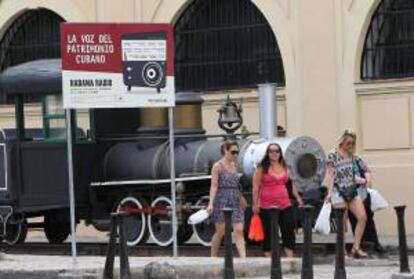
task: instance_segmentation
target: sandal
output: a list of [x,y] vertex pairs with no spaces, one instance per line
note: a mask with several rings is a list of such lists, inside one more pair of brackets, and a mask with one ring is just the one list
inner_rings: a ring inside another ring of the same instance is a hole
[[352,257],[358,259],[363,258],[367,258],[368,256],[369,255],[360,248],[357,248],[353,247],[351,251],[351,253]]
[[347,260],[348,260],[352,258],[346,250],[345,249],[344,255],[344,259]]

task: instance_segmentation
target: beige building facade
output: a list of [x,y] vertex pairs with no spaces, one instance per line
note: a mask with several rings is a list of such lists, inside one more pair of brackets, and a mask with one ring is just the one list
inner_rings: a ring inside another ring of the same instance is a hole
[[[358,132],[358,151],[369,163],[373,170],[375,180],[374,187],[380,190],[391,204],[408,204],[406,217],[408,234],[414,234],[414,222],[410,222],[414,217],[414,183],[412,179],[414,175],[414,79],[409,77],[368,81],[361,79],[361,66],[365,40],[374,14],[382,0],[251,0],[266,19],[277,40],[284,67],[285,85],[278,90],[278,123],[287,129],[288,136],[301,135],[309,135],[318,139],[327,151],[334,147],[337,137],[344,128],[350,127]],[[68,22],[98,22],[175,23],[192,1],[187,0],[20,0],[0,0],[0,38],[17,17],[29,9],[45,8],[54,12]],[[258,131],[257,95],[254,89],[207,92],[203,93],[204,102],[203,109],[204,126],[210,134],[219,132],[216,111],[229,92],[232,98],[243,100],[243,114],[246,126],[249,131]],[[397,234],[394,209],[388,209],[377,214],[376,218],[380,234]],[[10,107],[2,106],[0,113],[0,122],[3,127],[13,126],[12,112]],[[30,109],[33,118],[40,113],[34,104]],[[35,120],[28,119],[30,125],[38,125]]]

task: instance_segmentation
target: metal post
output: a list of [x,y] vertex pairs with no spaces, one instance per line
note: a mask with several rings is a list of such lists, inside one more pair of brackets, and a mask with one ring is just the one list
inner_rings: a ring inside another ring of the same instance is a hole
[[24,109],[24,103],[23,96],[18,94],[15,98],[15,102],[16,128],[16,139],[19,141],[24,141],[25,139],[25,128]]
[[344,233],[343,218],[345,209],[343,208],[335,208],[334,210],[336,222],[337,231],[336,246],[336,255],[335,268],[334,279],[345,279],[347,278],[346,274],[345,265],[344,252],[345,254],[344,247]]
[[260,138],[272,138],[276,136],[277,116],[276,109],[277,111],[276,102],[276,83],[271,83],[267,84],[258,84],[259,104],[260,130]]
[[168,108],[169,120],[169,125],[170,159],[170,166],[171,188],[172,211],[172,220],[173,242],[173,256],[175,259],[178,255],[177,234],[177,227],[176,204],[176,195],[175,172],[175,162],[174,139],[174,110],[173,106]]
[[110,238],[107,252],[106,256],[106,260],[103,275],[103,279],[113,279],[114,277],[113,271],[114,269],[114,264],[116,245],[117,230],[118,224],[118,218],[117,214],[111,214],[111,227]]
[[233,257],[232,236],[232,214],[233,210],[230,208],[223,208],[223,212],[225,221],[225,260],[224,275],[224,279],[233,279],[235,278],[233,262]]
[[279,233],[279,219],[280,211],[278,208],[274,208],[270,210],[271,226],[271,231],[270,229],[271,235],[271,279],[281,279],[282,277],[281,263],[280,256]]
[[313,279],[313,269],[312,246],[312,218],[314,206],[303,206],[303,224],[304,242],[302,258],[302,266],[301,279]]
[[131,278],[128,255],[127,246],[125,235],[123,221],[124,223],[124,217],[123,215],[119,215],[119,241],[120,261],[120,279],[129,279]]
[[66,128],[67,150],[68,176],[69,184],[69,192],[70,212],[71,234],[72,261],[72,265],[76,265],[77,261],[76,256],[77,258],[76,241],[76,232],[75,228],[76,224],[75,215],[75,203],[74,186],[73,163],[73,148],[72,121],[72,109],[65,109],[66,119]]
[[408,256],[408,251],[406,237],[406,233],[404,217],[405,210],[406,206],[405,205],[401,205],[399,206],[395,206],[394,208],[396,212],[398,220],[398,224],[399,246],[400,268],[400,273],[410,273],[409,261]]

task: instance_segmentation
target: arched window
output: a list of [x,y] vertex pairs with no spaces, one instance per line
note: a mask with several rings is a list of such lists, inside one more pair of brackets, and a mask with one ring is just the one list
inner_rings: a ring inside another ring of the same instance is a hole
[[380,79],[395,78],[414,77],[414,0],[383,0],[373,16],[365,42],[361,67],[361,78],[365,80],[370,79]]
[[64,21],[58,14],[46,9],[30,10],[24,13],[17,18],[6,31],[0,40],[0,72],[8,67],[33,60],[45,58],[53,58],[60,57],[60,22]]
[[201,1],[195,1],[182,13],[175,26],[175,73],[177,90],[184,91],[192,90],[199,91],[256,87],[257,84],[268,82],[276,82],[280,87],[285,85],[284,69],[277,41],[268,23],[262,14],[250,0],[205,0]]

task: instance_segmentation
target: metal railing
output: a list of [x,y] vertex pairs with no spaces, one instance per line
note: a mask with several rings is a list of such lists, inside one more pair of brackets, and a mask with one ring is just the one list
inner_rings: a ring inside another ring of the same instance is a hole
[[[136,213],[132,211],[122,211],[111,214],[111,229],[109,243],[107,251],[105,266],[103,274],[104,279],[114,279],[114,261],[117,248],[117,239],[119,239],[120,275],[120,279],[130,279],[131,275],[128,256],[128,249],[125,236],[124,218]],[[302,264],[301,279],[313,279],[312,230],[312,223],[314,210],[314,206],[304,206],[300,208],[303,212],[303,229],[304,239],[302,255]],[[283,275],[281,263],[281,248],[279,242],[279,221],[280,209],[276,208],[270,210],[271,226],[271,258],[270,279],[281,279]],[[334,279],[347,279],[345,264],[344,222],[343,221],[345,208],[334,208],[334,214],[337,228]],[[232,219],[233,209],[224,207],[223,211],[225,223],[225,239],[224,237],[225,251],[223,277],[225,279],[235,279],[235,272],[233,258],[232,225]],[[397,215],[398,223],[399,247],[400,269],[400,273],[410,273],[404,216],[406,205],[394,206]]]

